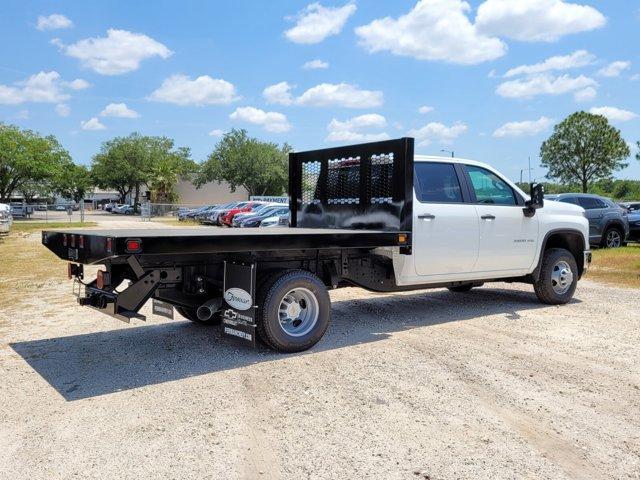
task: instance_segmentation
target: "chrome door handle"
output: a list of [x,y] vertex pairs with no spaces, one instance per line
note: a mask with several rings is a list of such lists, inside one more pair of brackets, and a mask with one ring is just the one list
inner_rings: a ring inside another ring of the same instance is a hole
[[495,220],[496,217],[494,215],[490,214],[486,214],[481,216],[481,219],[486,220]]
[[419,220],[420,219],[424,219],[431,220],[435,219],[435,215],[431,214],[420,214],[422,215],[418,215]]

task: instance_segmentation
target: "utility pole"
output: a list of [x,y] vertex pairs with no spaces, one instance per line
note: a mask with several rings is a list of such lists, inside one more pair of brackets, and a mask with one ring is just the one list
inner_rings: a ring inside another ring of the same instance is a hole
[[441,152],[449,153],[451,154],[451,158],[455,158],[454,151],[444,150],[446,149],[441,149]]

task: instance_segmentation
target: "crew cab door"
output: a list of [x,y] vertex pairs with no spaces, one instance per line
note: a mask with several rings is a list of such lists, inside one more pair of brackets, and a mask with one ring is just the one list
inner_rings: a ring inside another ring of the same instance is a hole
[[507,182],[490,170],[478,166],[464,165],[466,178],[479,221],[479,248],[478,259],[474,267],[475,272],[508,272],[529,269],[534,260],[538,244],[538,215],[526,217],[523,211],[524,201]]
[[414,168],[413,241],[413,255],[416,272],[419,276],[435,276],[443,281],[455,280],[457,275],[472,272],[478,255],[478,218],[473,204],[468,203],[468,192],[461,187],[462,170],[454,164],[438,162],[416,162]]

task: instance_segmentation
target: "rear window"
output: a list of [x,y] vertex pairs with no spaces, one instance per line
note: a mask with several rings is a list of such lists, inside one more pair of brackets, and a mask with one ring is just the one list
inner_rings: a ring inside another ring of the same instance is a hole
[[460,184],[453,164],[439,163],[420,162],[415,164],[414,180],[416,195],[419,201],[425,203],[462,203],[463,201]]

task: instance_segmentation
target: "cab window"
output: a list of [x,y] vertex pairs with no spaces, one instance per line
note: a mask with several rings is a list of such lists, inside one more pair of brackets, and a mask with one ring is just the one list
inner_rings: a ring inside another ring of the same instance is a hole
[[466,168],[471,181],[471,188],[475,194],[477,203],[497,205],[504,205],[508,206],[517,204],[516,198],[513,189],[503,180],[493,173],[481,167],[467,165]]
[[453,164],[434,162],[420,162],[415,164],[414,171],[414,180],[416,196],[419,201],[423,203],[462,203],[463,201],[460,184]]

